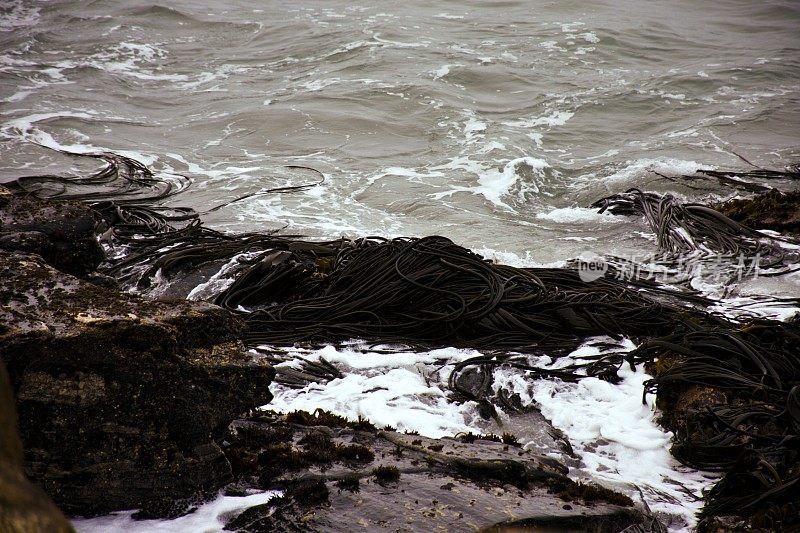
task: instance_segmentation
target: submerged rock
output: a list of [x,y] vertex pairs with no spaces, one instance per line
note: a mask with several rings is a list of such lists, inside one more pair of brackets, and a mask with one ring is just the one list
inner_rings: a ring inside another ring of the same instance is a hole
[[452,438],[434,439],[388,430],[377,430],[362,422],[345,422],[340,418],[320,411],[315,415],[293,413],[286,416],[267,414],[257,419],[235,421],[226,450],[240,477],[237,487],[240,491],[243,484],[263,489],[276,488],[284,490],[283,496],[245,511],[225,525],[227,530],[252,532],[269,531],[308,531],[349,532],[354,527],[368,531],[380,529],[409,532],[490,530],[504,531],[513,526],[535,530],[550,528],[561,531],[615,531],[646,523],[657,532],[662,526],[636,508],[628,497],[605,488],[578,483],[566,477],[567,468],[557,460],[537,454],[512,443],[483,438]]
[[237,340],[242,325],[239,319],[215,305],[184,301],[151,301],[80,280],[53,268],[37,255],[0,251],[0,349],[17,396],[20,432],[25,449],[25,470],[68,514],[96,514],[120,509],[143,508],[151,514],[167,514],[172,501],[216,489],[231,480],[231,466],[214,439],[223,433],[231,420],[272,399],[268,388],[275,371],[265,362],[254,361]]

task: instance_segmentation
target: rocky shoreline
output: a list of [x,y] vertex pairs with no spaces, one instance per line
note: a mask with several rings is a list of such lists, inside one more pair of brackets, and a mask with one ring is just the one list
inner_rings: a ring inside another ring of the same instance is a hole
[[[265,359],[252,356],[241,342],[244,323],[237,315],[214,304],[176,299],[149,300],[119,290],[114,279],[96,272],[105,255],[98,241],[96,212],[81,202],[42,200],[0,187],[0,364],[7,368],[11,386],[2,380],[0,393],[16,399],[21,441],[25,449],[24,474],[69,515],[89,516],[125,509],[138,509],[139,518],[179,516],[222,489],[231,494],[278,488],[285,495],[233,518],[226,528],[239,531],[350,531],[351,524],[426,532],[441,526],[459,530],[509,531],[514,528],[596,531],[661,531],[665,527],[622,494],[569,480],[566,466],[557,460],[521,450],[511,436],[432,439],[374,427],[367,421],[348,421],[327,413],[278,415],[251,411],[271,401],[269,386],[276,374]],[[11,431],[15,405],[5,398],[0,413],[3,424],[1,459],[10,466],[0,484],[0,530],[15,531],[69,531],[69,525],[22,475],[17,439]],[[697,422],[700,410],[730,400],[722,389],[690,387],[660,398],[666,425],[676,433]],[[705,531],[759,530],[761,519],[712,517],[700,525]],[[753,211],[729,203],[731,216],[741,213],[752,226]],[[651,369],[657,377],[665,366]]]
[[[211,304],[181,300],[149,301],[108,286],[108,279],[90,276],[97,265],[97,248],[80,244],[92,240],[98,248],[91,210],[74,202],[48,202],[6,194],[0,210],[2,245],[0,252],[0,303],[0,346],[17,400],[20,434],[25,447],[26,473],[68,513],[88,515],[128,508],[159,509],[177,499],[206,493],[232,481],[231,467],[214,438],[222,434],[232,419],[272,399],[268,386],[275,372],[266,362],[254,361],[237,339],[243,325],[238,318]],[[73,228],[87,228],[89,237]]]
[[[648,519],[628,498],[607,489],[580,485],[565,476],[567,468],[556,461],[528,454],[513,446],[483,439],[466,442],[433,439],[378,430],[366,422],[354,426],[334,415],[239,419],[272,399],[268,388],[276,372],[268,363],[247,353],[239,338],[244,323],[237,316],[212,304],[179,299],[149,300],[118,290],[113,280],[94,273],[101,260],[92,211],[79,202],[39,200],[0,189],[0,304],[2,360],[11,379],[2,392],[16,397],[20,435],[25,448],[24,473],[70,515],[88,516],[135,508],[139,518],[179,516],[223,488],[228,492],[282,488],[286,495],[262,507],[250,509],[228,524],[231,530],[264,531],[293,527],[305,530],[343,531],[358,520],[377,527],[391,524],[409,531],[428,531],[437,526],[484,528],[515,521],[612,532]],[[69,526],[31,482],[4,483],[2,515],[9,531],[69,530]],[[1,414],[13,417],[8,402]],[[411,521],[406,513],[412,501],[414,509]]]

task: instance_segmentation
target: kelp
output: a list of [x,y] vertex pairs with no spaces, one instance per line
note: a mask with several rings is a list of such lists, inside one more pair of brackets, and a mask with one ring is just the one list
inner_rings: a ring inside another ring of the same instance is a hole
[[95,211],[97,222],[96,230],[102,242],[124,249],[124,253],[110,259],[101,268],[103,273],[127,282],[138,276],[143,287],[149,285],[150,278],[161,269],[166,273],[193,267],[199,264],[217,259],[229,259],[237,254],[255,250],[271,249],[274,242],[286,240],[287,236],[274,238],[276,231],[232,236],[203,227],[200,216],[254,196],[300,192],[322,184],[326,178],[318,170],[300,165],[285,165],[284,168],[308,170],[320,176],[318,181],[296,185],[269,188],[243,195],[199,213],[189,207],[165,207],[158,203],[184,190],[192,181],[180,174],[156,175],[147,167],[134,159],[111,152],[82,153],[53,149],[58,152],[69,156],[95,159],[104,162],[102,168],[86,176],[55,175],[51,174],[22,176],[3,184],[14,193],[29,195],[48,200],[71,200],[85,202]]
[[[684,284],[694,278],[711,278],[714,282],[726,287],[747,277],[783,275],[800,269],[797,263],[798,255],[787,246],[800,244],[796,238],[765,233],[740,223],[703,204],[682,202],[670,194],[663,195],[632,188],[623,193],[610,195],[590,204],[601,212],[608,211],[616,215],[643,217],[656,238],[657,250],[649,260],[650,266],[635,265],[638,277],[652,277],[663,283],[674,285],[676,276]],[[618,268],[630,267],[623,258],[611,258],[607,261],[617,263]]]
[[[655,371],[656,376],[644,383],[643,395],[655,394],[671,419],[668,427],[674,432],[672,454],[682,463],[693,468],[724,473],[722,477],[705,495],[706,504],[699,515],[702,520],[728,515],[748,516],[750,525],[775,530],[799,526],[798,491],[800,487],[800,327],[796,324],[757,319],[737,327],[700,327],[693,331],[646,339],[633,351],[623,352],[612,347],[598,355],[586,357],[554,370],[531,365],[530,357],[520,354],[489,354],[456,363],[448,381],[449,386],[461,399],[478,402],[479,412],[493,414],[495,405],[512,412],[518,408],[503,389],[496,390],[492,385],[494,369],[513,369],[532,379],[557,378],[570,383],[591,376],[616,383],[621,365],[645,365]],[[684,405],[689,400],[684,395],[693,390],[712,390],[721,396],[718,401]],[[671,361],[659,369],[660,360]],[[461,379],[467,372],[474,372],[468,379]],[[673,416],[671,411],[681,412],[681,416]]]
[[767,262],[764,267],[776,266],[782,262],[784,254],[776,242],[779,238],[765,234],[736,222],[715,210],[702,204],[681,202],[673,196],[647,192],[632,188],[623,193],[609,196],[594,202],[591,207],[598,208],[601,213],[607,210],[616,215],[643,216],[651,229],[656,235],[658,250],[673,256],[686,254],[699,250],[730,256],[763,257]]
[[176,194],[187,188],[191,180],[181,175],[171,175],[171,179],[160,178],[154,175],[150,169],[134,159],[111,152],[102,152],[80,153],[63,150],[55,150],[68,156],[92,158],[104,162],[103,168],[86,176],[38,175],[23,176],[4,184],[14,192],[28,194],[44,199],[75,200],[89,203],[113,200],[116,204],[141,203],[152,203]]
[[679,357],[671,367],[645,383],[645,391],[663,397],[691,386],[710,387],[725,394],[726,402],[713,404],[691,414],[684,423],[671,429],[676,432],[672,453],[678,460],[695,468],[724,472],[723,476],[706,495],[706,504],[700,514],[701,518],[732,514],[754,517],[754,525],[779,529],[798,523],[798,497],[800,486],[800,326],[761,320],[733,330],[704,330],[646,341],[626,356],[632,362],[649,362],[668,354]]
[[[231,299],[238,287],[232,286],[216,300],[234,310],[247,298],[250,305],[261,307],[244,316],[248,327],[245,337],[249,343],[279,344],[344,340],[358,338],[431,346],[465,346],[484,349],[529,350],[562,350],[574,347],[584,338],[597,335],[645,337],[664,334],[680,326],[685,310],[667,308],[641,291],[634,291],[618,280],[602,278],[590,284],[581,281],[576,271],[564,269],[524,269],[495,264],[441,236],[421,238],[365,239],[344,242],[335,256],[328,262],[269,257],[267,266],[255,265],[250,269],[259,268],[261,282],[237,299]],[[695,319],[715,321],[716,317],[695,314]],[[318,270],[319,264],[330,265],[328,273]],[[288,292],[290,300],[275,300]]]

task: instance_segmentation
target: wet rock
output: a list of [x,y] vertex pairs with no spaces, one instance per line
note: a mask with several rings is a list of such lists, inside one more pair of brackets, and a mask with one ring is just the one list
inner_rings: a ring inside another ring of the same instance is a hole
[[29,482],[24,475],[22,446],[17,431],[17,420],[12,389],[2,360],[0,360],[0,531],[11,533],[64,533],[73,531],[71,525],[46,495],[40,489]]
[[715,206],[717,210],[736,221],[756,229],[767,229],[785,233],[800,233],[800,191],[783,193],[777,190],[770,191],[748,199],[734,199]]
[[[225,525],[227,530],[252,532],[271,531],[317,531],[386,530],[403,532],[505,530],[532,528],[553,528],[559,531],[616,531],[650,521],[626,496],[601,487],[576,483],[566,476],[567,468],[557,461],[511,444],[482,438],[466,439],[436,439],[384,430],[348,427],[335,422],[328,426],[307,425],[316,419],[321,425],[326,416],[303,417],[266,414],[257,419],[234,421],[225,454],[238,464],[250,464],[240,472],[240,483],[252,483],[254,487],[283,489],[285,495],[245,511]],[[335,452],[355,445],[370,452],[356,457]],[[301,419],[307,424],[289,423]]]
[[9,190],[0,185],[0,249],[32,253],[42,256],[47,262],[61,271],[79,276],[88,275],[106,258],[103,251],[95,236],[96,219],[93,211],[87,206],[78,202],[64,201],[48,201],[29,196],[11,194]]
[[25,470],[68,514],[93,514],[128,508],[143,508],[150,516],[173,513],[175,498],[186,498],[219,488],[232,480],[231,466],[215,439],[221,436],[231,420],[271,400],[268,386],[275,372],[267,363],[254,361],[237,339],[243,325],[235,316],[212,304],[182,301],[150,301],[81,280],[50,267],[39,256],[0,251],[0,350],[17,396],[20,432],[26,453]]

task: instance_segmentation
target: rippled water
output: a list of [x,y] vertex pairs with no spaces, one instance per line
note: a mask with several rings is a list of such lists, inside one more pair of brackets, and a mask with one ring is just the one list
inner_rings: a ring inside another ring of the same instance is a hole
[[[582,211],[552,211],[556,208],[583,206],[602,195],[636,186],[687,193],[691,190],[647,172],[681,173],[704,167],[743,168],[734,151],[763,166],[778,168],[798,160],[797,128],[800,121],[800,9],[795,2],[724,1],[709,7],[692,2],[527,2],[417,2],[358,4],[351,2],[235,2],[223,10],[214,2],[41,2],[16,1],[1,7],[0,96],[2,100],[1,179],[66,162],[29,141],[84,150],[99,147],[131,153],[160,171],[189,175],[195,186],[173,202],[202,208],[271,186],[315,180],[314,174],[284,168],[288,164],[306,164],[326,173],[326,183],[303,194],[251,198],[218,211],[209,222],[230,229],[263,229],[287,226],[314,236],[346,234],[418,235],[442,233],[469,247],[508,251],[543,263],[568,258],[588,247],[600,251],[646,245],[627,227]],[[711,182],[699,195],[732,193]]]
[[[227,230],[265,230],[286,227],[313,237],[440,234],[506,262],[551,263],[569,259],[586,250],[619,254],[653,248],[653,241],[636,222],[581,208],[599,197],[635,186],[705,200],[734,195],[711,180],[687,184],[658,176],[691,173],[699,167],[748,168],[740,155],[758,165],[778,169],[800,161],[800,4],[792,1],[649,2],[627,1],[429,2],[271,1],[180,1],[162,5],[139,1],[0,1],[0,180],[88,164],[47,149],[58,147],[78,152],[107,149],[133,156],[164,175],[179,174],[193,178],[193,187],[169,201],[202,210],[264,188],[316,181],[318,175],[286,165],[305,165],[324,172],[325,182],[302,193],[256,196],[237,202],[204,217],[210,225]],[[765,287],[776,294],[799,293],[796,279]]]

